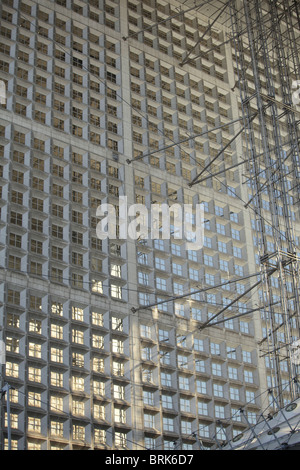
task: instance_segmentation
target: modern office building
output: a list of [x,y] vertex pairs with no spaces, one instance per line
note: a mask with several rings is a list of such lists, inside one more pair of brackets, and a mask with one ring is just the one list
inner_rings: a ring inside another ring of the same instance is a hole
[[[297,361],[292,351],[299,337],[298,256],[300,229],[299,210],[299,53],[300,9],[296,1],[273,1],[79,0],[2,0],[0,7],[0,176],[1,204],[0,239],[0,339],[5,348],[1,385],[9,384],[10,421],[7,414],[7,392],[1,399],[1,448],[38,450],[71,449],[158,449],[162,450],[209,449],[236,438],[248,427],[297,397]],[[121,196],[131,206],[151,208],[160,204],[194,207],[189,220],[194,223],[197,205],[204,207],[204,237],[202,249],[193,249],[177,232],[172,218],[170,238],[152,238],[150,229],[138,237],[121,237],[122,226],[117,224],[116,237],[99,238],[99,206],[109,203],[119,216]]]

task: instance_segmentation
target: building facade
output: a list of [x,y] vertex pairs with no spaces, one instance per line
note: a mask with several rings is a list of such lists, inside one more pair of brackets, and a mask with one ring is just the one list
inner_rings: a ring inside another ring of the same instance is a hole
[[[274,368],[261,346],[269,330],[260,309],[264,299],[260,288],[249,290],[260,271],[255,217],[245,205],[251,197],[242,134],[235,138],[241,126],[241,98],[236,84],[237,74],[229,12],[207,30],[221,7],[210,1],[200,9],[191,3],[161,0],[54,0],[3,0],[1,4],[0,79],[5,85],[0,117],[1,220],[0,225],[0,338],[5,345],[5,362],[2,367],[2,381],[14,387],[10,392],[12,443],[13,449],[190,449],[209,448],[221,441],[233,439],[271,405],[268,390],[273,384]],[[152,204],[203,204],[205,215],[204,245],[201,250],[186,249],[186,241],[172,236],[168,239],[99,238],[96,231],[99,220],[97,209],[101,204],[112,204],[118,214],[120,196],[126,196],[129,205],[141,204],[150,210]],[[280,361],[285,402],[290,400],[288,359]],[[289,193],[292,224],[297,242],[300,229],[293,193]],[[5,396],[2,400],[2,448],[8,448]],[[280,310],[274,318],[280,340],[286,341]],[[271,208],[267,194],[263,199],[266,219]],[[269,248],[274,251],[272,226],[268,226]],[[287,177],[292,192],[295,180],[292,174]],[[275,275],[271,285],[280,296]],[[288,138],[288,129],[282,125],[282,135]],[[223,320],[211,327],[210,319]],[[250,88],[254,77],[249,73]]]

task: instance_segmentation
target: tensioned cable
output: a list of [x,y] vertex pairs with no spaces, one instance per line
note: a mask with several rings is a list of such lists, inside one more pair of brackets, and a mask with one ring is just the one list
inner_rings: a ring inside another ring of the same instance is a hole
[[[107,87],[107,83],[99,78],[96,74],[92,73],[89,69],[83,66],[82,65],[82,69],[86,70],[88,72],[96,78],[97,78],[99,82],[103,84]],[[121,96],[117,93],[117,96],[119,96],[123,102],[130,106],[130,107],[136,111],[143,117],[145,117],[145,115],[135,108],[129,103]],[[59,47],[66,53],[71,57],[73,55],[64,49],[62,45],[53,39],[52,42],[58,44],[58,48]],[[173,142],[171,138],[166,136],[163,132],[158,129],[161,134],[162,134],[164,138],[167,138]],[[20,13],[19,14],[19,15],[27,20],[28,20],[28,18]],[[206,2],[202,5],[204,5],[210,2]],[[29,21],[32,25],[34,24],[33,23]],[[182,15],[182,12],[178,13]],[[148,121],[148,119],[146,116],[146,120]],[[186,153],[190,156],[187,152],[183,151]],[[38,28],[34,25],[36,29]],[[194,6],[193,9],[195,8]],[[227,124],[228,125],[231,123]],[[179,144],[174,144],[177,145]]]
[[204,32],[193,47],[190,49],[183,60],[179,65],[182,66],[186,64],[189,60],[190,53],[191,55],[193,51],[202,40],[207,33],[218,19],[223,13],[228,6],[231,0],[229,0],[218,13],[217,17],[212,21]]
[[[102,83],[107,87],[106,82],[104,82],[96,75],[92,73],[85,67],[82,68],[84,69],[93,75]],[[63,48],[61,44],[59,43],[58,42],[59,47],[61,47],[67,54],[71,56],[71,54]],[[132,105],[128,103],[121,97],[122,101],[123,101],[127,104],[134,109],[135,109]],[[25,16],[23,16],[20,12],[20,16],[22,16],[27,19],[29,19]],[[177,143],[173,144],[176,145],[180,144],[180,142],[179,142]],[[225,125],[229,125],[233,123],[228,123]],[[143,116],[144,116],[143,113],[139,113]],[[163,134],[165,138],[167,137]],[[53,42],[57,42],[53,40]],[[33,25],[32,21],[31,24]],[[182,13],[183,12],[179,13],[182,14]],[[216,129],[211,129],[214,130]],[[195,8],[194,6],[193,8]],[[200,135],[202,135],[201,133]],[[193,138],[192,136],[191,138]],[[163,150],[162,148],[161,150]],[[135,158],[134,160],[136,160]]]
[[[223,181],[222,183],[221,181],[220,183],[224,185]],[[239,121],[243,118],[236,120]],[[123,289],[127,289],[125,288],[123,287]],[[189,294],[191,295],[194,293]],[[224,186],[227,187],[227,185]],[[242,200],[241,197],[240,199]],[[226,125],[228,125],[227,123]],[[101,81],[101,80],[100,79],[100,81]],[[175,145],[176,145],[176,144],[175,143]],[[239,197],[239,196],[238,195],[238,197]],[[244,202],[244,201],[243,200],[243,202]],[[129,290],[129,289],[128,288],[128,290]]]
[[[61,415],[56,417],[56,419],[60,421],[67,418],[69,419],[73,418],[78,419],[87,417],[84,415],[85,416],[73,414],[71,417],[70,414],[71,413],[67,413],[58,408],[54,407],[51,404],[51,410],[49,411],[58,411]],[[144,446],[139,443],[128,438],[126,432],[126,441],[139,447],[140,447],[145,450],[149,450]],[[105,429],[103,428],[106,434],[107,433],[111,434],[114,436],[115,434],[116,433],[106,428]],[[29,395],[19,389],[17,389],[19,394],[20,393],[26,397]],[[38,400],[38,402],[47,406],[49,405],[49,403],[42,400]],[[68,395],[71,400],[75,398],[74,397],[69,391]],[[54,438],[60,438],[60,436],[54,435],[53,436],[49,436],[54,440],[56,439]],[[115,426],[113,425],[118,425],[118,423],[112,423],[111,427]],[[97,422],[97,426],[101,426],[101,422]],[[77,440],[76,439],[77,443],[81,441],[82,440]],[[76,442],[71,442],[75,445],[76,445]],[[107,426],[106,422],[105,424],[105,428]]]
[[191,11],[202,7],[210,3],[210,0],[205,1],[207,2],[202,3],[199,5],[195,5],[187,10],[183,10],[158,22],[146,27],[139,31],[130,33],[128,36],[124,37],[123,36],[123,40],[126,40],[139,34],[150,29],[157,27],[161,24],[172,19],[185,14]]
[[[160,294],[165,297],[170,297],[170,299],[163,301],[159,303],[169,302],[172,301],[199,293],[214,289],[218,287],[221,287],[225,285],[231,284],[242,281],[251,277],[257,276],[261,273],[258,272],[253,274],[241,277],[237,277],[237,278],[233,280],[227,281],[216,286],[210,286],[202,290],[192,291],[177,297],[162,293]],[[16,270],[10,268],[0,267],[0,270],[10,271],[10,272],[18,274],[18,273],[30,276],[31,274],[33,280],[36,275],[28,271]],[[43,275],[38,277],[41,279],[47,281],[51,280],[51,278],[55,278],[55,276],[48,275],[48,276]],[[140,292],[140,289],[133,289],[122,287],[122,289],[135,292]],[[93,284],[93,281],[84,281],[83,279],[82,284]],[[72,278],[62,277],[62,280],[72,281]],[[126,281],[121,278],[113,278],[113,280],[118,281]],[[144,309],[151,308],[147,306],[143,306]],[[102,281],[105,282],[105,281],[110,282],[108,279]],[[96,281],[101,281],[100,279],[96,279]]]
[[[105,84],[105,86],[107,86],[105,82],[102,81],[99,77],[94,74],[94,75],[100,82]],[[71,54],[62,47],[61,44],[58,43],[61,48],[69,55],[71,56]],[[219,181],[220,183],[226,187],[228,186],[223,183],[224,182]],[[238,195],[236,195],[241,201],[245,203]],[[121,99],[126,103],[126,102],[122,97]],[[277,228],[273,227],[273,229],[277,230]],[[89,71],[88,69],[84,67],[87,71]],[[179,145],[176,143],[172,145]],[[242,118],[238,120],[241,121],[239,120],[244,119]],[[228,124],[229,123],[225,124],[227,126]],[[133,107],[129,104],[129,106]],[[256,212],[254,208],[253,210]],[[28,19],[27,17],[24,18]],[[143,115],[142,113],[139,114]],[[252,209],[251,205],[250,208]],[[22,16],[21,13],[20,16]],[[153,152],[156,153],[156,152],[157,151]],[[188,140],[191,138],[187,139]],[[143,157],[145,156],[144,154]],[[282,236],[281,232],[280,233]],[[33,24],[32,22],[31,24]]]
[[[127,162],[128,164],[132,163],[136,161],[152,155],[156,153],[159,153],[176,145],[180,145],[180,144],[196,138],[207,134],[214,131],[241,121],[244,118],[242,117],[229,122],[230,123],[225,123],[207,130],[208,131],[202,131],[201,133],[190,136],[184,139],[177,142],[173,142],[173,143],[167,146],[160,149],[156,149],[152,151],[145,154],[142,154],[137,157],[132,159],[128,159]],[[255,117],[256,115],[258,113],[255,113]]]
[[[269,388],[261,392],[242,406],[242,409],[245,409],[249,404],[250,406],[255,402],[253,401],[258,399],[265,394],[269,394],[271,389],[276,387]],[[238,413],[240,413],[240,409],[237,410],[230,416],[226,418],[222,418],[222,423],[232,425],[235,418]],[[204,424],[198,430],[191,433],[188,437],[194,437],[196,433],[201,439],[201,434],[200,437],[198,433],[208,425]],[[269,408],[273,406],[272,403],[268,403],[265,408],[260,414],[258,420]],[[249,427],[242,431],[244,433],[250,430],[261,423],[257,421],[250,429]],[[244,447],[252,441],[252,437],[249,437],[249,440],[243,443]],[[226,441],[225,445],[230,445],[234,438]],[[286,384],[286,390],[290,386],[291,382],[295,379],[291,379],[290,383]],[[178,443],[176,447],[177,449],[182,444]],[[213,439],[217,440],[216,434]],[[273,398],[273,403],[275,403],[275,401]],[[299,423],[294,427],[297,427]]]
[[[175,301],[198,293],[204,292],[208,290],[217,288],[226,285],[237,282],[237,280],[230,280],[220,284],[216,286],[211,286],[207,288],[196,290],[192,292],[178,296],[173,297],[172,299],[166,300],[161,301],[154,304],[147,305],[145,306],[141,306],[137,308],[133,308],[133,312],[140,310],[154,307],[164,303],[169,302],[175,300]],[[239,278],[238,281],[239,283],[239,280],[244,280],[252,277],[256,277],[260,275],[262,273],[259,272]]]
[[[105,81],[101,80],[98,76],[90,72],[88,68],[84,67],[83,68],[90,73],[96,78],[98,79],[100,83],[102,83],[106,86],[107,86]],[[62,47],[62,45],[53,40],[54,43],[57,43],[60,48],[70,56],[72,55]],[[134,107],[121,97],[118,95],[121,99],[123,101],[128,105],[134,109]],[[28,20],[28,18],[20,13],[19,13],[22,17]],[[225,185],[226,188],[228,186],[224,184],[224,183],[219,181],[222,185]],[[143,113],[138,112],[140,114],[144,117]],[[176,143],[172,145],[179,145]],[[242,118],[238,120],[241,121],[239,120],[244,119]],[[37,27],[34,24],[35,28]],[[33,25],[32,21],[31,24]],[[135,158],[133,161],[136,160]],[[228,124],[229,123],[225,124],[228,125]],[[165,135],[164,137],[166,137]],[[170,138],[169,140],[171,140]],[[188,138],[187,140],[189,140]],[[239,197],[238,195],[237,197]],[[244,202],[243,200],[242,202]],[[37,6],[37,3],[36,4]]]
[[[65,52],[65,49],[59,44],[59,45]],[[98,77],[99,81],[103,83],[104,82],[100,80],[98,76],[97,79]],[[235,122],[239,121],[243,118],[236,120]],[[227,127],[228,124],[229,123],[225,124]],[[70,56],[71,54],[67,52]],[[27,19],[26,16],[25,18]],[[33,24],[32,22],[31,24]],[[174,145],[176,145],[175,143]]]
[[[147,116],[138,109],[134,107],[131,103],[129,103],[115,90],[111,88],[112,90],[116,91],[116,96],[118,96],[121,100],[123,102],[128,105],[131,109],[133,109],[141,116],[146,119],[147,123],[149,120]],[[92,72],[86,67],[82,64],[82,69],[86,71],[95,78],[106,87],[109,88],[108,84],[107,86],[107,81],[101,80],[99,76]],[[69,57],[72,57],[72,54],[65,49],[62,45],[53,39],[52,40],[53,43],[58,45],[58,47],[62,49]],[[171,141],[175,145],[180,145],[174,142],[169,136],[167,137],[164,133],[164,132],[159,129],[158,128],[159,133],[165,138],[166,138]],[[37,26],[34,25],[34,23],[29,21],[27,16],[21,15],[23,14],[19,12],[19,16],[22,17],[27,20],[30,24],[34,26],[37,31]],[[190,156],[186,151],[184,151],[186,154]],[[34,4],[38,5],[37,3]],[[180,150],[182,151],[181,147]]]

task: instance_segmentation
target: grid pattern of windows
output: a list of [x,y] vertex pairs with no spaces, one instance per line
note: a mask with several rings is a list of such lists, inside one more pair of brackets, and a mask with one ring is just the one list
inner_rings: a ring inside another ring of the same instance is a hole
[[[257,344],[253,320],[247,313],[253,306],[250,295],[246,293],[241,302],[232,302],[251,285],[243,278],[256,269],[259,240],[253,239],[254,251],[246,225],[255,230],[256,222],[245,215],[242,197],[248,196],[249,184],[243,185],[240,170],[228,170],[216,179],[210,174],[237,163],[241,150],[236,142],[230,143],[235,131],[229,124],[238,112],[229,84],[234,75],[223,43],[226,38],[224,28],[217,24],[202,39],[185,68],[186,55],[207,29],[207,18],[199,14],[178,15],[177,2],[161,0],[102,0],[47,0],[40,5],[29,0],[3,0],[1,5],[0,78],[6,88],[6,102],[1,104],[0,131],[1,252],[0,263],[0,332],[6,343],[5,377],[15,388],[12,395],[12,413],[13,447],[33,449],[134,448],[136,436],[134,423],[138,423],[139,447],[173,449],[175,441],[181,442],[183,449],[197,449],[196,432],[206,447],[213,446],[215,436],[224,437],[217,421],[226,421],[226,435],[229,439],[245,429],[247,421],[231,417],[247,402],[247,418],[253,423],[260,411]],[[195,227],[195,204],[203,204],[205,213],[203,246],[200,250],[189,247],[178,237],[174,216],[170,216],[170,240],[138,237],[137,243],[120,238],[120,196],[128,194],[132,204],[190,204],[193,210],[186,219]],[[101,240],[97,235],[97,226],[101,219],[96,210],[104,202],[114,207],[117,217],[116,238]],[[188,185],[227,144],[226,149],[200,184]],[[203,333],[200,327],[224,309],[222,323]],[[23,397],[21,387],[26,382],[26,428],[22,409]],[[273,252],[272,227],[266,226],[269,248]],[[141,404],[138,420],[133,397],[138,397]],[[263,209],[270,212],[269,201],[264,196]],[[259,291],[257,301],[264,299]],[[235,314],[246,315],[232,319]]]

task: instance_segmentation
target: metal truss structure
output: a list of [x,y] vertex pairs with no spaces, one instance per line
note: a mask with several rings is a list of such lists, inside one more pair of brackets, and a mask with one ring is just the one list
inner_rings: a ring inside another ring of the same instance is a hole
[[[261,344],[264,354],[273,362],[275,386],[279,402],[282,407],[281,358],[288,357],[290,380],[297,376],[297,364],[292,355],[294,350],[291,346],[296,339],[299,331],[299,260],[296,253],[296,243],[291,214],[291,200],[299,205],[299,136],[299,113],[296,108],[297,103],[293,94],[293,87],[299,77],[299,37],[294,34],[299,27],[299,7],[295,1],[280,2],[271,0],[264,2],[254,0],[250,2],[231,2],[230,7],[238,76],[236,85],[239,87],[243,114],[248,163],[248,175],[253,196],[249,202],[254,208],[258,237],[264,306],[261,311],[267,333]],[[279,343],[274,320],[277,313],[281,313],[286,344]],[[255,89],[249,89],[247,77],[247,65],[244,60],[245,47],[251,55],[251,67]],[[275,306],[271,276],[277,276],[280,292],[280,303]],[[268,250],[266,223],[273,227],[274,249],[273,253]],[[263,211],[262,194],[266,194],[269,200],[271,220],[267,221]],[[291,189],[286,176],[292,172],[293,186]],[[297,396],[297,391],[295,387],[291,391],[291,400]],[[258,123],[259,135],[258,139],[254,123]],[[264,63],[264,73],[258,68]],[[279,80],[280,86],[275,86],[275,79]],[[279,199],[282,204],[282,210],[278,206]],[[274,269],[269,276],[270,267]],[[288,135],[288,140],[283,134]]]

